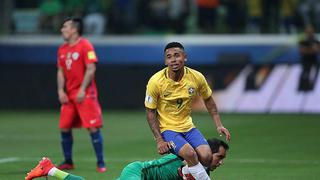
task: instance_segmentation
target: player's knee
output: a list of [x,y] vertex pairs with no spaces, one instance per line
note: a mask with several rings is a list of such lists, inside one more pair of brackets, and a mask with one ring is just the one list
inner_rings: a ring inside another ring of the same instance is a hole
[[184,158],[187,160],[192,161],[198,161],[197,154],[195,150],[191,148],[186,149],[183,151],[186,151],[182,154],[184,154]]
[[98,131],[100,129],[93,127],[89,127],[91,128],[87,128],[87,129],[90,133],[94,133]]

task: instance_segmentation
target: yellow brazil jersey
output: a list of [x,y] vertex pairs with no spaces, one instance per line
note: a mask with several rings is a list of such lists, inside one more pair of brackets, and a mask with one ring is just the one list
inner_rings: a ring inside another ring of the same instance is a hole
[[186,132],[194,127],[191,116],[193,98],[194,98],[198,95],[202,96],[203,100],[208,98],[213,94],[203,75],[199,72],[190,68],[186,67],[184,69],[184,75],[180,81],[176,82],[169,78],[168,73],[168,68],[165,68],[153,75],[150,79],[147,85],[145,101],[145,107],[152,109],[156,109],[158,114],[158,118],[160,123],[160,131],[170,130],[178,132]]

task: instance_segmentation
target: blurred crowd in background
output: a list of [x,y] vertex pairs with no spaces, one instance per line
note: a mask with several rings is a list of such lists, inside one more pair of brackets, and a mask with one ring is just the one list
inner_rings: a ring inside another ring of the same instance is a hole
[[[10,16],[10,27],[7,33],[33,33],[58,34],[63,19],[68,16],[78,16],[84,18],[85,28],[85,33],[94,35],[117,34],[212,34],[233,33],[242,34],[246,33],[267,34],[276,34],[278,33],[289,34],[301,32],[306,24],[313,24],[316,29],[320,29],[320,1],[316,0],[16,0],[14,1],[4,0],[1,6],[10,6],[12,10],[5,16]],[[6,7],[1,7],[3,8],[8,11]]]

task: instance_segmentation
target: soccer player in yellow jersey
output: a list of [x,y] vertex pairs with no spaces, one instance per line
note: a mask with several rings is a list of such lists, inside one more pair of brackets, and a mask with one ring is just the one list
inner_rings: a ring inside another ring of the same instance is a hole
[[195,179],[211,179],[206,172],[206,167],[209,167],[212,159],[212,154],[209,145],[204,137],[194,125],[191,118],[192,104],[193,99],[196,95],[200,95],[203,99],[207,109],[216,126],[218,133],[226,136],[227,141],[230,141],[230,132],[222,125],[216,105],[212,95],[212,91],[209,86],[204,77],[201,73],[197,71],[185,66],[185,62],[187,58],[183,45],[177,42],[172,42],[167,44],[164,50],[166,67],[155,74],[151,77],[147,85],[145,103],[147,119],[156,141],[159,154],[163,154],[167,152],[172,148],[173,151],[187,162],[187,169]]

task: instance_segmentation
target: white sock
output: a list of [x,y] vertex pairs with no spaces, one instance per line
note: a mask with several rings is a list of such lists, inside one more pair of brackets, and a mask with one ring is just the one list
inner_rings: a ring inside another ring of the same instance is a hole
[[206,172],[206,171],[200,162],[196,165],[188,168],[189,171],[196,180],[211,180],[207,173]]
[[55,173],[58,169],[55,167],[54,167],[50,169],[48,173],[49,176],[54,176]]
[[184,175],[189,174],[190,174],[188,167],[188,165],[186,165],[182,167],[182,172]]

